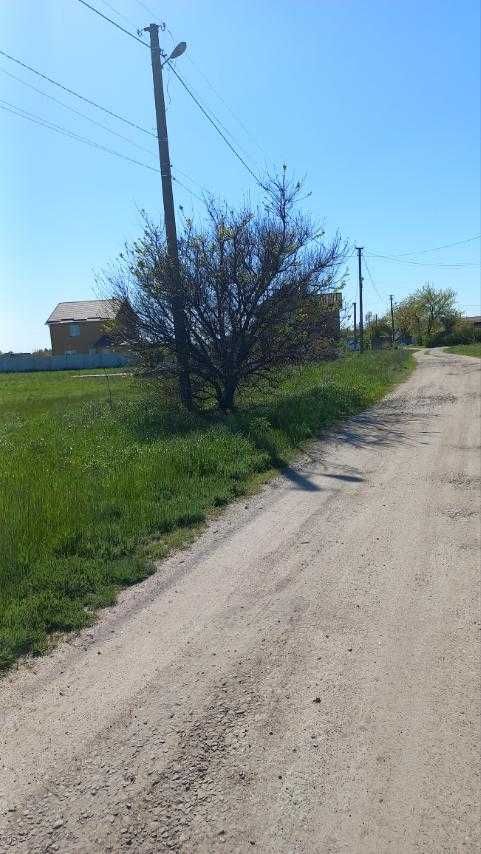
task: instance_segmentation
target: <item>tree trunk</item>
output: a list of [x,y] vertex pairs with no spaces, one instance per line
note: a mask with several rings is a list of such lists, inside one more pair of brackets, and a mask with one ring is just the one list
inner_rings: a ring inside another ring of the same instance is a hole
[[220,409],[225,412],[231,411],[235,408],[234,405],[235,394],[237,389],[237,381],[233,380],[229,380],[224,383],[221,393],[218,397],[218,401]]

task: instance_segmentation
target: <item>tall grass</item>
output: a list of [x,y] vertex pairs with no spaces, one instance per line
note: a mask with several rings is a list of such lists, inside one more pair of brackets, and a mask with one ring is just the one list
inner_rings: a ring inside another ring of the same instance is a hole
[[456,346],[446,348],[446,352],[463,355],[471,356],[481,358],[481,342],[476,343],[456,345]]
[[78,628],[91,620],[96,607],[113,602],[118,587],[141,580],[151,571],[152,557],[164,555],[174,544],[181,544],[211,511],[246,491],[256,475],[287,462],[303,443],[333,423],[374,403],[407,372],[411,357],[404,350],[352,356],[339,361],[285,370],[274,387],[248,388],[241,397],[239,412],[226,418],[190,416],[171,406],[168,395],[156,388],[142,386],[130,377],[110,376],[113,409],[103,376],[82,378],[71,373],[0,375],[0,667],[8,667],[22,653],[38,654],[46,649],[49,633]]

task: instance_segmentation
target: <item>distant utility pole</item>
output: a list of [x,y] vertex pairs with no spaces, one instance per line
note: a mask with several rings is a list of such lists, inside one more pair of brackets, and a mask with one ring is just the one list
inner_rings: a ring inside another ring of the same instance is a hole
[[362,264],[362,255],[363,247],[356,247],[358,255],[358,268],[359,290],[359,347],[361,354],[364,350],[364,334],[363,311],[363,287]]
[[[156,23],[144,28],[150,35],[150,43],[159,154],[167,248],[171,267],[172,285],[172,296],[171,301],[177,361],[179,372],[179,388],[182,401],[189,409],[192,405],[192,394],[189,370],[188,345],[189,341],[185,311],[185,306],[180,273],[170,159],[163,84],[161,55],[158,32],[159,27]],[[171,55],[173,59],[185,50],[185,43],[180,43]]]
[[391,323],[391,333],[392,347],[394,347],[395,333],[394,317],[393,302],[393,296],[394,295],[390,294],[390,301]]
[[357,307],[356,302],[353,302],[353,320],[354,338],[356,345],[356,350],[357,348],[357,328],[356,315]]

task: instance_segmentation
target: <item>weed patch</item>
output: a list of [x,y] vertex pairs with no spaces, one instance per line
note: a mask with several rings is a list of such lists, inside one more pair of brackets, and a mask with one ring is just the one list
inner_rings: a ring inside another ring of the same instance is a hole
[[446,348],[446,352],[462,355],[472,356],[474,357],[481,358],[481,342],[470,344],[464,344]]

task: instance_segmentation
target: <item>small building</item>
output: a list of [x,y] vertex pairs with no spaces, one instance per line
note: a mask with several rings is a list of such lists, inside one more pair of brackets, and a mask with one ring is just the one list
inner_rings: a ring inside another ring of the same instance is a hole
[[124,306],[120,300],[110,299],[108,300],[88,300],[59,303],[49,317],[46,323],[49,327],[53,355],[93,354],[111,349],[112,343],[109,333],[109,323],[117,319]]
[[473,325],[474,329],[481,329],[481,316],[465,316],[467,317],[463,318],[465,322],[467,322]]

